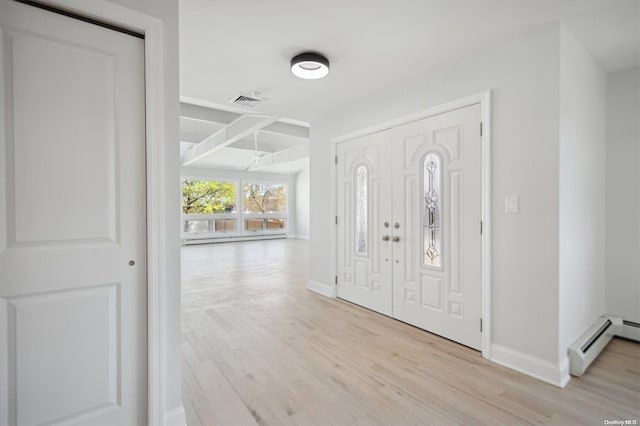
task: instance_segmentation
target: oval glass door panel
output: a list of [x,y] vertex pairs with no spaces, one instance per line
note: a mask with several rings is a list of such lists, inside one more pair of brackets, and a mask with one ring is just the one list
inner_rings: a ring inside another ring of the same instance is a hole
[[441,268],[442,264],[442,238],[441,220],[442,212],[441,201],[442,197],[441,176],[441,161],[440,157],[437,153],[431,152],[426,155],[423,161],[423,211],[423,259],[425,265]]
[[366,166],[361,165],[356,168],[355,175],[355,183],[356,201],[355,212],[356,217],[355,224],[355,250],[357,255],[367,256],[368,236],[368,172]]

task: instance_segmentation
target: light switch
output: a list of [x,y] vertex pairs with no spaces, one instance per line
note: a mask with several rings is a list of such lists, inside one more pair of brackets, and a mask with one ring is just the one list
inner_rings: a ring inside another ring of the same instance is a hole
[[505,196],[505,213],[511,214],[520,212],[519,211],[519,197],[515,195],[509,195]]

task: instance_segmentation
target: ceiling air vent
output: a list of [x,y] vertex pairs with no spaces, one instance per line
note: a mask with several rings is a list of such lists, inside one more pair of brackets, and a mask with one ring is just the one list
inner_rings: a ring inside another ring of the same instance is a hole
[[231,99],[230,103],[235,105],[253,108],[255,108],[263,103],[265,99],[261,99],[257,93],[253,93],[249,94],[240,94],[235,96]]

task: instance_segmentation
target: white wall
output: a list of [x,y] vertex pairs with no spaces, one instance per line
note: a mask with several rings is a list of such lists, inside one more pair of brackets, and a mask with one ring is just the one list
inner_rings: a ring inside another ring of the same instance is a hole
[[[493,343],[547,362],[555,368],[559,362],[558,349],[558,227],[559,56],[559,24],[553,24],[501,46],[465,59],[403,83],[394,88],[371,94],[356,103],[330,111],[327,116],[313,120],[311,130],[311,260],[310,280],[328,285],[333,282],[334,254],[329,230],[335,229],[331,207],[335,191],[329,184],[334,168],[330,152],[331,138],[489,89],[493,91],[492,153],[493,227],[492,335]],[[520,214],[504,214],[504,197],[508,194],[518,195],[520,199]]]
[[560,134],[559,157],[559,254],[560,258],[559,283],[559,358],[567,357],[567,348],[605,312],[605,205],[604,201],[605,187],[605,165],[606,74],[596,63],[592,57],[563,25],[561,29],[560,48]]
[[310,193],[309,182],[310,168],[308,160],[305,168],[298,173],[296,177],[296,227],[296,231],[295,233],[298,238],[308,239],[310,234],[309,231],[310,224],[309,219]]
[[181,377],[180,368],[181,362],[180,299],[180,235],[179,220],[180,192],[179,169],[179,132],[179,99],[178,16],[178,0],[109,0],[112,2],[160,19],[163,23],[164,97],[165,95],[164,114],[165,161],[164,170],[166,179],[164,183],[166,225],[165,234],[167,256],[164,260],[168,273],[165,278],[167,291],[165,307],[166,317],[165,321],[166,333],[166,395],[165,408],[169,414],[178,413],[168,421],[184,422],[184,415],[181,411]]
[[607,124],[606,199],[606,306],[607,313],[635,322],[640,322],[640,128],[640,68],[636,67],[607,75]]

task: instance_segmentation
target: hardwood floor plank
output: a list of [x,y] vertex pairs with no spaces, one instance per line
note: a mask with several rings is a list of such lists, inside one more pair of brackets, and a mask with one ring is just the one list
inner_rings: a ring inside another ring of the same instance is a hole
[[443,425],[458,424],[485,425],[602,425],[605,419],[640,419],[640,344],[615,338],[582,378],[574,378],[565,389],[560,389],[483,359],[479,352],[347,302],[323,297],[307,290],[308,242],[297,240],[266,241],[189,246],[183,248],[183,396],[189,425]]

